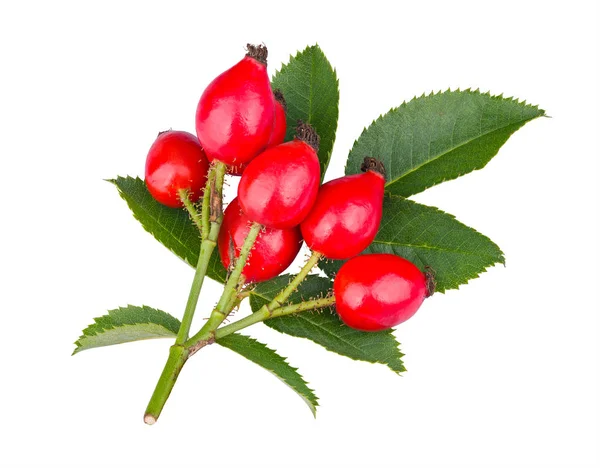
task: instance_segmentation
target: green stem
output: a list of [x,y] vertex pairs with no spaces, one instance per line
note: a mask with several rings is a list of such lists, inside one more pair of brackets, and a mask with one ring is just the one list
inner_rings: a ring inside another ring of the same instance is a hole
[[222,295],[217,305],[213,310],[208,320],[195,336],[189,339],[184,345],[191,348],[191,354],[194,353],[214,337],[215,331],[231,311],[235,304],[235,300],[238,292],[240,279],[242,276],[242,271],[245,266],[251,250],[262,227],[259,223],[253,223],[241,249],[238,257],[235,262],[235,266],[228,278]]
[[[187,202],[186,207],[190,213],[196,224],[202,231],[202,241],[196,270],[186,305],[181,325],[176,338],[175,344],[182,344],[188,339],[191,326],[199,297],[210,259],[216,245],[223,217],[222,213],[210,213],[210,218],[215,220],[210,222],[210,229],[201,229],[206,227],[203,221],[209,213],[203,213],[202,221],[186,194],[184,204]],[[217,163],[217,165],[211,168],[205,189],[205,197],[210,199],[217,198],[222,199],[222,190],[225,167],[223,163]],[[220,206],[220,201],[208,201],[209,212],[214,204]],[[203,199],[203,207],[206,205]]]
[[[211,222],[208,226],[204,221],[207,215],[205,211],[201,220],[192,204],[192,210],[186,205],[196,225],[201,227],[202,235],[202,241],[196,270],[182,321],[175,343],[170,349],[169,356],[147,407],[144,420],[148,425],[156,422],[168,398],[182,368],[190,355],[190,351],[182,344],[187,340],[203,282],[211,256],[216,245],[223,217],[222,208],[222,192],[224,177],[226,170],[225,164],[218,162],[211,169],[208,178],[203,203],[203,208],[207,203],[209,207],[208,218]],[[205,201],[208,196],[209,202]],[[183,200],[187,200],[187,196]]]
[[212,166],[207,177],[207,182],[204,191],[202,201],[201,222],[201,226],[202,240],[207,240],[210,229],[210,200],[212,191],[212,187],[211,178],[214,170]]
[[186,209],[190,215],[194,223],[197,227],[200,232],[203,233],[203,229],[201,217],[199,213],[198,213],[194,204],[190,199],[188,190],[184,189],[180,189],[178,192],[180,198]]
[[268,319],[298,313],[305,311],[319,309],[331,306],[335,304],[335,298],[333,296],[280,307],[269,312],[269,309],[263,308],[251,315],[218,329],[215,334],[215,339],[217,340],[245,328]]
[[322,254],[313,251],[307,262],[286,288],[279,293],[268,305],[268,309],[272,310],[281,306],[298,287],[300,284],[306,277],[312,269],[318,263],[322,256]]
[[[190,355],[194,353],[213,340],[218,336],[226,336],[221,334],[224,329],[233,330],[227,334],[257,322],[262,321],[274,316],[275,310],[282,308],[281,306],[295,290],[321,258],[321,254],[313,252],[311,256],[307,262],[286,288],[279,293],[269,304],[266,304],[256,312],[250,316],[228,325],[218,330],[214,326],[215,321],[208,327],[208,323],[195,335],[187,341],[184,345],[190,349]],[[240,328],[235,328],[239,322],[248,323]],[[222,298],[225,296],[226,292],[224,292]]]
[[179,374],[189,355],[189,351],[184,347],[180,345],[174,345],[170,348],[169,357],[155,388],[151,399],[147,407],[144,418],[145,423],[151,425],[156,422],[172,390],[174,382],[177,380]]

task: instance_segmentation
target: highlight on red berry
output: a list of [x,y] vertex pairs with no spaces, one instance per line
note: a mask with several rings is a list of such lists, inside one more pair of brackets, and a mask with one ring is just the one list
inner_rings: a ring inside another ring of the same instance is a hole
[[314,129],[308,124],[300,122],[297,128],[297,134],[294,140],[266,150],[253,160],[243,172],[238,189],[239,204],[250,220],[269,227],[280,228],[288,228],[299,225],[309,213],[317,196],[320,179],[320,166],[317,153],[319,138]]
[[[302,245],[302,238],[298,226],[287,229],[264,228],[258,236],[251,251],[249,259],[242,272],[247,282],[261,282],[275,277],[284,271],[295,259]],[[238,256],[247,235],[250,230],[251,222],[242,210],[236,197],[228,206],[224,213],[223,222],[218,240],[219,253],[224,267],[229,270],[231,264],[231,259]]]
[[271,137],[275,116],[275,102],[267,70],[267,48],[261,45],[257,46],[248,44],[246,57],[214,79],[204,91],[199,101],[196,113],[196,129],[198,138],[210,161],[217,160],[229,165],[239,165],[249,161],[265,149]]
[[183,206],[179,193],[181,189],[187,190],[189,199],[194,203],[201,195],[206,181],[209,163],[196,137],[188,132],[171,130],[160,133],[151,147],[147,156],[145,168],[145,182],[149,192],[155,200],[164,205],[174,208]]
[[344,323],[353,328],[364,331],[378,331],[393,327],[411,318],[417,311],[426,297],[433,293],[433,282],[411,262],[401,257],[391,254],[367,254],[352,258],[341,267],[334,280],[334,293],[337,312]]
[[381,220],[385,181],[385,170],[383,164],[375,158],[366,157],[362,166],[363,173],[347,176],[332,180],[322,185],[318,193],[317,198],[310,213],[301,225],[302,234],[309,248],[331,259],[346,259],[357,255],[369,246],[376,236]]

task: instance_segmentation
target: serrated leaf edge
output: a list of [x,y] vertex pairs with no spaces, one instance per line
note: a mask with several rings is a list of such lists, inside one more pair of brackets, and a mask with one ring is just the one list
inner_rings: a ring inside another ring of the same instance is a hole
[[[161,312],[169,316],[180,324],[179,319],[163,311],[144,305],[140,306],[128,305],[109,310],[105,315],[93,318],[94,322],[82,330],[82,335],[73,343],[76,347],[72,354],[73,356],[83,350],[80,340],[99,335],[96,331],[96,327],[100,325],[102,331],[112,330],[121,327],[119,326],[111,326],[108,324],[100,324],[102,319],[110,318],[110,316],[127,309],[131,308],[150,309],[157,312]],[[161,326],[167,330],[173,332],[173,336],[176,336],[177,331],[171,330],[158,323],[149,321],[137,322],[134,324],[125,324],[120,326],[132,326],[138,324],[153,324]]]
[[[473,232],[489,241],[498,251],[500,260],[485,264],[480,272],[468,276],[465,282],[459,284],[452,288],[446,288],[441,290],[437,290],[434,292],[443,294],[449,290],[458,290],[462,286],[467,284],[472,280],[480,277],[481,274],[486,272],[491,267],[497,264],[506,265],[505,255],[498,245],[487,236],[481,233],[475,229],[461,222],[453,215],[433,206],[422,204],[401,196],[386,193],[386,197],[393,199],[399,199],[408,202],[412,204],[424,206],[435,211],[440,214],[448,216],[468,230]],[[441,250],[447,252],[471,255],[469,252],[463,252],[452,250],[434,248],[437,250]],[[432,248],[427,246],[422,246],[403,244],[398,244],[400,245],[409,247]],[[377,238],[371,244],[377,243]],[[477,254],[471,254],[474,256]]]
[[[178,258],[190,266],[195,267],[195,262],[187,256],[183,258],[171,248],[167,246],[150,230],[146,226],[134,211],[129,200],[128,201],[127,196],[120,188],[117,183],[119,179],[138,181],[145,182],[139,177],[133,177],[128,175],[126,176],[118,176],[117,179],[104,179],[108,182],[114,185],[117,189],[119,195],[126,203],[130,209],[131,213],[145,231],[152,235],[157,241],[171,252]],[[186,251],[189,247],[179,239],[174,237],[179,244],[183,246]],[[149,213],[143,206],[136,203],[135,205],[147,213]],[[162,228],[166,231],[170,231],[165,226],[159,223]]]
[[[284,383],[286,385],[297,393],[309,408],[316,419],[316,410],[319,405],[318,401],[319,399],[316,395],[313,389],[309,387],[309,384],[300,373],[298,368],[294,367],[288,362],[288,358],[280,355],[279,353],[265,344],[250,336],[237,333],[233,335],[241,336],[256,344],[262,345],[264,348],[278,356],[282,361],[286,365],[297,374],[301,381],[305,384],[307,389],[310,391],[314,401],[312,401],[305,395],[301,393],[280,376],[272,370],[260,364],[254,362],[255,364],[264,369]],[[225,346],[217,339],[216,343],[235,352],[234,350]],[[239,355],[252,362],[250,359],[236,352]]]
[[[392,181],[386,181],[386,187],[396,182],[405,176],[434,161],[446,154],[470,143],[484,136],[500,130],[510,125],[514,125],[520,122],[526,123],[541,117],[546,117],[546,112],[537,105],[529,104],[524,100],[520,100],[514,97],[505,98],[502,93],[498,95],[492,95],[490,91],[482,92],[478,88],[474,90],[467,88],[463,90],[459,88],[452,90],[449,88],[444,91],[440,90],[436,92],[432,91],[428,94],[424,93],[419,96],[415,96],[408,101],[404,101],[399,106],[391,108],[388,112],[381,114],[375,119],[371,123],[368,127],[364,127],[362,132],[354,142],[350,151],[350,154],[357,145],[360,138],[374,125],[382,120],[389,115],[397,112],[401,109],[406,107],[415,100],[444,94],[457,93],[473,94],[487,96],[494,100],[511,102],[540,111],[540,114],[530,119],[526,119],[498,128],[477,136],[466,141],[446,152],[440,154],[434,158],[423,163],[413,168],[408,172],[397,178]],[[434,183],[423,188],[425,190],[442,182],[455,179],[461,176],[479,169],[475,169],[460,174],[450,179],[444,179],[440,182]],[[347,174],[348,160],[347,160],[344,172]],[[492,155],[492,157],[496,155],[500,149]]]

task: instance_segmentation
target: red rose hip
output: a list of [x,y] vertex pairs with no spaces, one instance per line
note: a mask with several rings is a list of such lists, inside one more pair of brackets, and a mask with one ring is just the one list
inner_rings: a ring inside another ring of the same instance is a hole
[[196,114],[196,129],[198,138],[209,160],[215,159],[229,165],[238,165],[248,162],[266,147],[271,137],[275,115],[275,102],[267,70],[267,49],[263,46],[255,46],[248,44],[246,57],[213,80],[204,91],[199,101]]
[[[277,276],[287,268],[293,261],[301,248],[302,238],[298,227],[287,229],[264,228],[259,234],[250,253],[249,259],[242,272],[248,282],[256,282],[265,281]],[[236,197],[225,210],[222,227],[218,239],[218,247],[222,263],[226,269],[230,267],[232,250],[237,258],[240,252],[245,239],[250,229],[251,222],[242,211]]]
[[196,137],[188,132],[170,130],[159,134],[148,153],[145,168],[145,183],[153,198],[162,204],[174,208],[183,206],[179,193],[180,188],[188,190],[190,201],[197,201],[201,194],[206,181],[209,163]]
[[240,206],[249,219],[268,227],[285,228],[296,226],[308,215],[316,198],[320,181],[320,166],[316,151],[318,147],[319,137],[309,124],[299,123],[297,130],[297,137],[293,140],[266,150],[253,160],[243,172],[238,189],[238,195]]
[[387,329],[406,321],[415,314],[426,297],[433,293],[433,283],[411,262],[401,257],[390,254],[368,254],[352,258],[341,267],[335,278],[333,287],[337,312],[344,323],[353,328],[364,331],[377,331]]
[[385,171],[381,162],[373,158],[365,158],[362,168],[364,173],[347,176],[332,180],[322,185],[318,193],[317,198],[310,213],[301,225],[301,230],[308,247],[330,259],[346,259],[359,254],[372,242],[376,235],[381,221],[385,179]]

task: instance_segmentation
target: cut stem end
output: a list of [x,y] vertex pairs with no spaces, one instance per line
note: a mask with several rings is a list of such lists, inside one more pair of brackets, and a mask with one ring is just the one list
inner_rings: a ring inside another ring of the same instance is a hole
[[152,425],[156,423],[157,421],[157,420],[153,415],[147,414],[144,417],[144,423],[148,425]]

